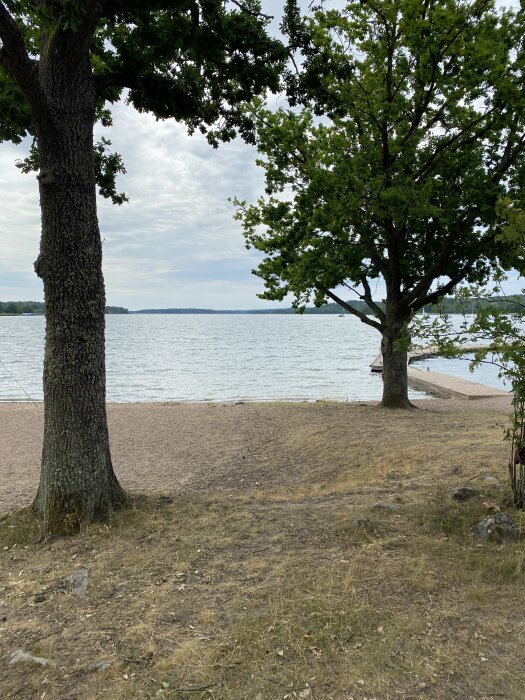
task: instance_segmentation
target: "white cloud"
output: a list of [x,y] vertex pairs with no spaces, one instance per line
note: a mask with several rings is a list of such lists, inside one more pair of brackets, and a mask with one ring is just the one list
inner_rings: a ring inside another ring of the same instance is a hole
[[[130,203],[118,208],[105,201],[99,201],[99,214],[104,245],[104,260],[108,297],[112,303],[134,306],[130,296],[143,306],[217,306],[220,297],[222,308],[254,307],[263,305],[253,290],[262,291],[262,283],[251,276],[255,258],[245,248],[239,224],[233,221],[233,206],[226,200],[232,195],[255,199],[263,187],[263,180],[254,163],[255,151],[238,140],[214,150],[200,134],[189,137],[184,126],[173,122],[156,122],[151,115],[140,114],[120,103],[114,111],[114,126],[109,135],[115,150],[122,154],[128,173],[118,184],[130,198]],[[194,276],[193,284],[186,283],[188,276]],[[239,271],[244,279],[240,284]],[[232,280],[232,267],[236,273]]]

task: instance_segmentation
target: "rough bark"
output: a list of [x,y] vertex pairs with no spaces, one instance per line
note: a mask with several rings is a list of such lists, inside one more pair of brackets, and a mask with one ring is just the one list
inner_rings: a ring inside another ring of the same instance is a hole
[[46,307],[46,341],[44,365],[44,438],[39,489],[34,504],[34,511],[45,520],[47,529],[53,531],[70,531],[82,523],[104,518],[125,502],[125,495],[115,476],[110,458],[105,399],[105,296],[102,269],[102,247],[97,217],[95,176],[93,152],[93,126],[95,119],[95,96],[88,51],[65,43],[60,47],[47,49],[53,53],[49,61],[41,61],[40,81],[52,107],[47,120],[38,119],[37,130],[41,169],[39,177],[42,230],[40,253],[34,268],[43,281]]
[[403,347],[406,334],[406,323],[401,319],[390,319],[387,314],[387,319],[383,328],[381,347],[383,359],[383,394],[381,405],[386,408],[409,408],[413,407],[408,397],[407,352]]

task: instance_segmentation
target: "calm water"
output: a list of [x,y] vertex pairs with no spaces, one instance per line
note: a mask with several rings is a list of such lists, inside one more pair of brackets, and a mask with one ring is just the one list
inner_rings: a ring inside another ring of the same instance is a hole
[[[107,317],[107,398],[113,402],[159,401],[306,400],[326,399],[343,400],[380,400],[382,388],[380,376],[369,371],[369,364],[378,353],[380,339],[378,333],[350,316],[241,315],[115,315]],[[0,317],[0,401],[42,399],[42,366],[44,339],[44,317]],[[463,376],[469,378],[467,363],[463,363]],[[412,390],[411,397],[426,396]]]
[[474,370],[473,374],[469,370],[469,362],[473,359],[473,355],[468,354],[463,358],[458,358],[450,360],[440,357],[434,357],[412,363],[412,366],[419,369],[445,373],[458,377],[477,382],[493,387],[510,391],[511,389],[509,382],[505,383],[498,376],[499,368],[489,362],[485,362]]

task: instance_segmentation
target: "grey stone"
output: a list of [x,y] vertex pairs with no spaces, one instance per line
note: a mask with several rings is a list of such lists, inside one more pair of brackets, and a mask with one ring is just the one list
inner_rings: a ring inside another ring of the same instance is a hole
[[377,502],[371,507],[375,510],[382,510],[393,511],[398,510],[400,506],[397,504],[392,503],[388,502]]
[[483,477],[483,481],[488,482],[496,482],[497,480],[496,478],[490,475],[486,475]]
[[456,490],[452,492],[451,497],[458,502],[462,502],[470,499],[474,497],[479,495],[479,491],[476,490],[470,487],[461,487],[456,489]]
[[113,662],[109,660],[102,659],[94,662],[90,664],[86,667],[86,672],[98,672],[103,671],[108,669],[112,666]]
[[499,544],[507,540],[514,541],[518,540],[518,528],[516,524],[507,513],[497,513],[486,518],[472,527],[472,531],[475,537],[483,541],[487,541],[494,542]]
[[9,664],[12,665],[22,662],[29,662],[46,667],[55,666],[56,663],[48,659],[40,657],[34,656],[20,649],[19,649],[11,653],[9,660]]
[[80,570],[76,571],[63,579],[60,583],[60,587],[73,592],[81,598],[87,598],[87,589],[89,578],[89,572],[86,568]]

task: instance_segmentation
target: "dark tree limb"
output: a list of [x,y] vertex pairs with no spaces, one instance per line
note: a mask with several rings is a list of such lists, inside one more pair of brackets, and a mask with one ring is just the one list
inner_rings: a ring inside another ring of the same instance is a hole
[[120,71],[118,72],[104,73],[95,75],[94,78],[95,86],[97,94],[102,94],[105,90],[113,88],[122,89],[127,88],[131,89],[135,87],[137,83],[136,77],[131,72],[125,71]]
[[0,39],[2,43],[0,50],[0,63],[9,73],[23,92],[33,112],[37,118],[48,119],[50,115],[49,104],[41,85],[38,75],[36,63],[30,59],[22,34],[16,22],[0,0]]
[[356,316],[364,323],[374,328],[380,332],[382,331],[382,325],[378,322],[371,319],[366,315],[343,300],[330,290],[319,286],[318,289],[324,294],[330,298],[351,314]]
[[455,286],[463,280],[472,266],[472,262],[468,262],[460,271],[445,284],[439,287],[433,292],[417,300],[417,308],[421,308],[426,305],[436,303],[444,296],[453,290]]
[[386,315],[383,310],[377,303],[373,301],[370,285],[365,274],[359,279],[364,289],[364,293],[361,297],[367,304],[369,307],[381,321],[386,321]]
[[[103,4],[102,16],[109,17],[122,12],[153,11],[174,10],[174,5],[173,0],[136,0],[132,2],[125,0],[106,0]],[[238,7],[241,11],[264,20],[272,20],[273,16],[259,12],[247,6],[240,0],[228,0],[234,5]],[[98,0],[90,0],[95,3]]]
[[513,130],[510,135],[501,158],[494,171],[492,178],[493,183],[498,184],[515,161],[518,156],[522,153],[525,147],[525,131],[517,141],[513,138],[515,133]]
[[[417,299],[422,295],[426,295],[429,288],[434,280],[439,278],[443,273],[447,262],[458,236],[462,234],[458,226],[458,230],[451,231],[445,240],[435,263],[422,277],[417,285],[409,292],[403,295],[403,300],[406,305],[412,307],[417,303],[420,307],[423,304]],[[477,207],[470,212],[467,220],[461,223],[461,228],[467,229],[472,226],[479,212]],[[458,282],[464,278],[460,277]],[[465,265],[462,270],[466,269]]]
[[[429,171],[435,161],[441,153],[450,149],[456,142],[460,142],[470,131],[497,110],[493,107],[471,121],[456,134],[450,138],[442,141],[436,148],[427,161],[423,165],[415,175],[414,179],[417,181]],[[490,125],[486,125],[478,131],[474,132],[473,138],[477,139],[490,129]]]

